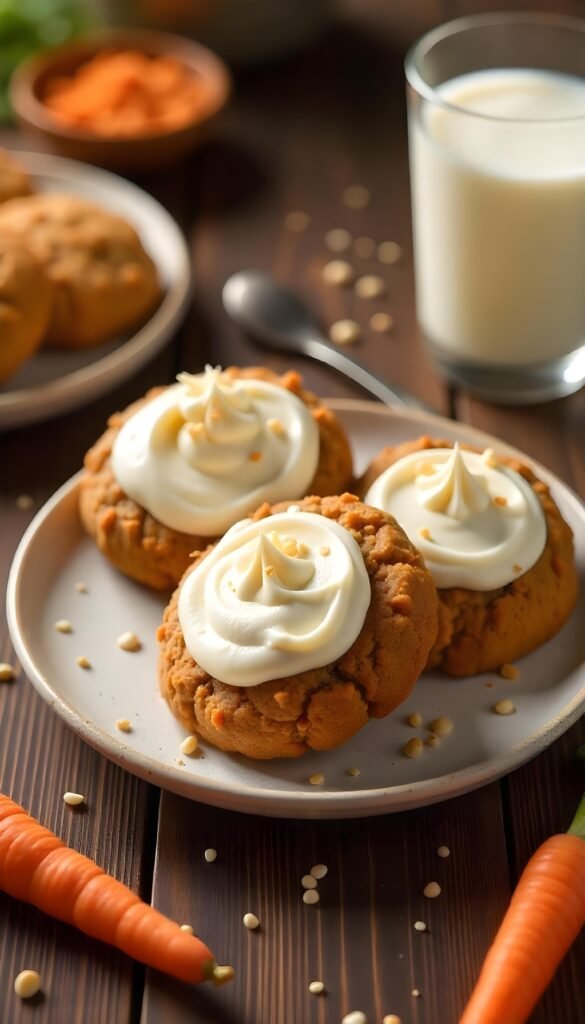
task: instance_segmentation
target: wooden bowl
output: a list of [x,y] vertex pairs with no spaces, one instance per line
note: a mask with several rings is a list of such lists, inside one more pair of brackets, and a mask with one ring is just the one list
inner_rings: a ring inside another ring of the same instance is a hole
[[[43,138],[49,149],[64,156],[119,170],[140,171],[158,168],[175,162],[205,140],[214,119],[227,102],[231,89],[231,76],[224,62],[208,49],[186,38],[156,31],[136,29],[112,29],[92,32],[62,47],[42,51],[21,63],[13,73],[10,84],[10,97],[17,119],[23,128]],[[63,124],[55,118],[43,102],[48,80],[55,76],[70,75],[103,49],[138,50],[150,56],[174,56],[200,79],[205,87],[205,98],[193,121],[178,129],[130,137],[104,136]]]

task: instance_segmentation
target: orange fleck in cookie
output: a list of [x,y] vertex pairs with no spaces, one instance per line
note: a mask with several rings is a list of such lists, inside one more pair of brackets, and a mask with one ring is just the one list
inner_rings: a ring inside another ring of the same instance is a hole
[[302,386],[302,378],[292,371],[280,376],[265,368],[230,368],[223,372],[209,368],[204,375],[180,375],[182,384],[151,391],[147,396],[110,418],[108,429],[87,454],[80,493],[80,513],[83,524],[107,558],[125,574],[159,590],[175,586],[190,563],[192,554],[200,552],[236,521],[255,509],[264,498],[300,499],[309,491],[321,495],[342,491],[351,480],[352,457],[346,436],[337,416]]
[[19,197],[25,196],[32,193],[32,189],[29,177],[26,171],[10,153],[0,148],[0,203]]
[[[429,667],[441,667],[454,676],[463,676],[491,670],[525,655],[551,638],[567,620],[576,603],[578,587],[571,528],[563,519],[547,487],[528,466],[515,459],[480,451],[468,445],[453,446],[452,442],[423,437],[415,441],[385,448],[372,462],[359,484],[359,493],[397,515],[422,552],[439,590],[439,633],[429,657]],[[447,542],[443,545],[443,523],[447,530]],[[420,526],[425,518],[431,526]]]
[[[287,503],[262,506],[251,519],[237,525],[218,545],[203,552],[189,569],[167,607],[157,636],[160,644],[159,680],[171,711],[185,727],[224,751],[237,751],[253,758],[296,757],[310,749],[323,750],[338,746],[355,734],[371,717],[384,717],[408,697],[424,665],[436,636],[437,597],[435,587],[421,557],[391,516],[362,504],[351,494],[336,497],[307,497],[291,508]],[[221,612],[200,633],[200,662],[223,667],[223,674],[242,679],[242,685],[222,681],[194,658],[187,646],[191,613],[212,610],[217,594],[229,613],[223,622]],[[306,538],[306,554],[298,543],[297,554],[284,555],[283,532]],[[238,646],[238,628],[257,630],[258,647]],[[268,562],[276,567],[276,582],[270,576],[266,591],[260,575]],[[320,552],[326,535],[330,552],[325,556]],[[227,587],[213,594],[221,579]],[[200,587],[204,596],[203,607],[198,604]],[[272,633],[272,620],[278,623],[277,633]]]
[[40,346],[49,321],[52,297],[52,289],[44,272],[32,255],[20,243],[0,237],[0,382],[11,376]]
[[144,249],[136,232],[126,221],[91,203],[73,196],[49,193],[12,200],[0,205],[0,235],[21,240],[42,265],[54,288],[53,306],[46,344],[68,348],[80,348],[92,346],[139,325],[162,298],[155,265]]

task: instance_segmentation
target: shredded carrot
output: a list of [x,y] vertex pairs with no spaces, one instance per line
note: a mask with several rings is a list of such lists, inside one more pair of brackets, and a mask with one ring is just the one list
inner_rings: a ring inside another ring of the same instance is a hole
[[205,103],[207,92],[204,82],[173,56],[150,57],[141,52],[104,50],[78,68],[72,76],[55,76],[48,80],[43,101],[45,105],[58,120],[65,124],[103,136],[128,137],[176,130],[190,123],[197,117]]
[[42,826],[10,798],[0,794],[0,888],[10,895],[34,905],[45,912],[78,928],[87,934],[115,946],[135,959],[187,982],[199,982],[213,977],[215,965],[213,955],[200,939],[181,930],[180,926],[144,902],[123,884],[105,873],[90,859],[65,846],[58,837]]
[[569,832],[551,837],[535,852],[523,871],[507,912],[484,962],[476,987],[460,1020],[461,1024],[524,1024],[553,976],[558,966],[585,923],[585,795]]

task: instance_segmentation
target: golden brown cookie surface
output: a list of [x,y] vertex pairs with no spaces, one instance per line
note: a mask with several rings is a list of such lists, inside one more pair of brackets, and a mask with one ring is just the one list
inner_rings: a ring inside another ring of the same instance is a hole
[[48,344],[69,348],[92,346],[140,324],[159,302],[161,291],[154,263],[145,251],[134,228],[121,218],[74,196],[47,193],[9,201],[0,206],[0,235],[20,239],[42,265],[54,288],[54,299],[51,319],[46,340]]
[[26,196],[32,193],[32,189],[29,177],[25,169],[6,150],[0,149],[0,203],[19,197]]
[[0,381],[7,379],[37,350],[43,339],[49,320],[52,298],[52,288],[42,269],[30,253],[18,243],[0,236]]
[[[186,649],[177,614],[178,590],[174,593],[158,632],[160,647],[159,679],[162,691],[174,715],[188,728],[224,751],[237,751],[254,758],[297,757],[309,749],[328,750],[348,740],[372,717],[384,717],[407,698],[425,664],[436,635],[437,621],[437,600],[435,587],[421,557],[391,516],[362,504],[353,495],[345,494],[339,497],[308,497],[299,502],[301,509],[333,519],[350,531],[360,547],[371,582],[371,601],[361,632],[349,650],[332,665],[248,687],[230,686],[210,677],[194,660]],[[258,519],[286,510],[287,502],[260,508],[253,518]]]
[[[215,538],[184,534],[167,528],[127,496],[114,477],[110,459],[112,448],[120,428],[143,404],[156,396],[163,389],[154,389],[144,398],[110,417],[108,428],[87,454],[85,461],[86,472],[82,480],[80,495],[80,515],[85,528],[109,560],[126,575],[157,589],[169,589],[177,584],[191,560],[191,554],[205,549]],[[261,379],[277,384],[298,395],[310,408],[319,430],[320,452],[316,473],[310,486],[311,492],[322,495],[342,491],[348,486],[352,472],[351,451],[343,429],[335,414],[321,404],[317,397],[303,388],[301,376],[292,371],[280,376],[263,367],[240,368],[230,367],[224,372],[233,378]],[[300,495],[290,495],[292,500]]]
[[[577,598],[578,580],[574,557],[572,531],[561,515],[550,494],[549,488],[535,476],[531,469],[516,459],[498,456],[499,461],[519,473],[531,486],[538,497],[545,516],[547,528],[547,543],[539,559],[528,571],[504,587],[489,591],[474,591],[463,588],[439,589],[439,633],[429,659],[429,667],[440,667],[452,675],[465,676],[495,669],[528,653],[547,641],[561,628],[573,610]],[[384,448],[372,462],[359,483],[358,492],[364,495],[375,479],[389,466],[413,452],[442,447],[452,447],[452,442],[425,436],[414,441]],[[460,446],[472,450],[479,450],[467,445]]]

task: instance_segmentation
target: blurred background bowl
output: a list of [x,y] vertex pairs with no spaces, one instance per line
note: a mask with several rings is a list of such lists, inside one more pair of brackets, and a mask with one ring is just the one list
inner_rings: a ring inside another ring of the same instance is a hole
[[[58,48],[43,50],[24,61],[14,71],[10,83],[10,98],[16,118],[24,129],[41,137],[49,150],[64,156],[118,170],[132,171],[152,170],[175,162],[206,139],[214,120],[227,102],[231,89],[231,76],[225,63],[210,50],[184,37],[158,31],[120,28],[96,30]],[[55,117],[43,102],[49,80],[59,76],[71,76],[76,70],[104,50],[137,50],[151,57],[171,56],[178,60],[201,81],[203,100],[192,121],[178,129],[133,136],[105,136],[62,123]]]

